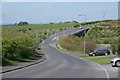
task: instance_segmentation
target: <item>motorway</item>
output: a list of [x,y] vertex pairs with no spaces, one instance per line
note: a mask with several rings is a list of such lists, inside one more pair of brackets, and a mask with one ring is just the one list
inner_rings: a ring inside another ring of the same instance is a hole
[[43,62],[32,66],[17,70],[5,73],[1,76],[4,78],[108,78],[108,77],[105,71],[102,67],[97,64],[87,60],[80,59],[65,53],[60,51],[55,48],[55,44],[60,37],[61,39],[61,37],[70,35],[75,32],[78,31],[82,30],[84,29],[77,28],[74,28],[64,31],[56,33],[50,36],[46,39],[44,43],[40,44],[40,47],[42,47],[42,51],[44,52],[46,56],[46,60]]

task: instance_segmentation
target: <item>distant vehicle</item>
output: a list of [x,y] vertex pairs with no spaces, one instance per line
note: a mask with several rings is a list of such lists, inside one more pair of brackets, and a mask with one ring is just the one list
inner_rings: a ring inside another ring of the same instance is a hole
[[39,48],[38,46],[37,50],[41,50],[40,46]]
[[113,59],[110,61],[112,65],[112,67],[120,67],[120,56],[118,57],[117,57]]
[[81,29],[82,29],[82,27],[78,27]]
[[93,51],[95,52],[89,53],[89,56],[98,56],[105,55],[109,55],[110,53],[111,52],[107,49],[101,49],[97,50]]
[[41,40],[42,43],[46,42],[44,41],[46,40]]

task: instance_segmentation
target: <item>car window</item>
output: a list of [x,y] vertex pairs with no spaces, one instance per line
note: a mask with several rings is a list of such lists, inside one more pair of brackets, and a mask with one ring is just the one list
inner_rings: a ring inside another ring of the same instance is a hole
[[95,51],[98,52],[102,52],[99,50]]

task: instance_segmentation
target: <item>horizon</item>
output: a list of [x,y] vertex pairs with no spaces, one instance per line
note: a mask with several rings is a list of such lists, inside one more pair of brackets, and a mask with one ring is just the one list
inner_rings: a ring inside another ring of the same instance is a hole
[[[0,27],[15,26],[14,24],[2,24],[2,25],[0,25]],[[58,23],[55,23],[53,22],[53,24],[62,24],[66,22],[69,22],[69,21],[65,21],[65,22],[58,22]],[[38,24],[51,24],[51,23],[38,23]],[[118,20],[118,19],[107,19],[107,20]],[[31,23],[27,22],[30,23],[28,25],[35,25],[35,24],[31,24]],[[78,23],[84,23],[84,22],[78,22]],[[102,20],[97,20],[97,21],[102,21]],[[92,21],[88,21],[88,22],[92,22]],[[71,23],[72,21],[70,21]],[[18,24],[19,22],[17,23]],[[95,22],[93,21],[93,22]],[[104,21],[104,20],[103,20]],[[24,21],[23,22],[24,22]],[[26,22],[26,21],[25,21]],[[17,26],[17,25],[16,25]]]

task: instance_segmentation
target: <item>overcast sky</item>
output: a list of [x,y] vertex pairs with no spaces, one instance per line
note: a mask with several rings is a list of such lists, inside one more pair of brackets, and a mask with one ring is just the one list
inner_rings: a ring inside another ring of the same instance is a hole
[[[47,23],[53,22],[55,23],[67,21],[71,21],[76,20],[74,21],[84,22],[85,20],[84,16],[77,16],[81,14],[83,15],[87,15],[87,21],[101,20],[106,19],[117,19],[118,15],[118,3],[116,2],[3,2],[3,20],[3,24],[13,24],[17,22],[23,21],[27,21],[32,24]],[[103,17],[104,16],[106,17]]]

